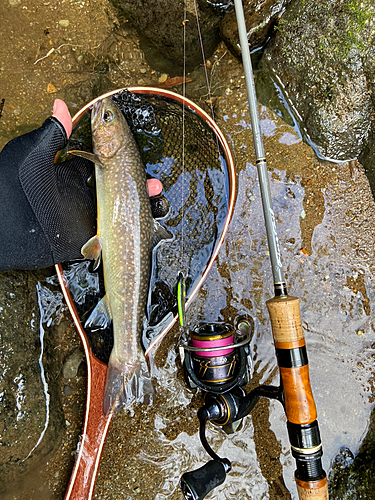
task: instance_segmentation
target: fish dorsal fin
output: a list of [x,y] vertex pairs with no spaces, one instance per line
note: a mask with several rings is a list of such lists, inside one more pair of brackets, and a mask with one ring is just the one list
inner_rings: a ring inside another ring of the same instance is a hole
[[102,162],[98,156],[93,153],[88,152],[79,150],[69,150],[68,153],[73,155],[81,157],[93,162],[94,163],[98,165],[103,166]]
[[153,249],[163,240],[170,240],[173,238],[172,234],[157,221],[153,219],[153,225],[151,237],[151,249]]
[[85,328],[99,328],[104,329],[108,327],[111,323],[112,319],[108,299],[106,294],[99,302],[94,309],[85,323]]
[[102,248],[101,241],[98,235],[95,235],[82,247],[81,252],[85,259],[94,260],[94,271],[99,267],[101,260],[101,254]]

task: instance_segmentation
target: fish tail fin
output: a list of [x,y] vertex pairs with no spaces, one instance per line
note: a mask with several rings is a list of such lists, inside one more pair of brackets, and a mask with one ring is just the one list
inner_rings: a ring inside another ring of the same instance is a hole
[[142,403],[148,405],[152,405],[155,400],[155,392],[151,378],[146,363],[139,362],[135,364],[122,366],[120,369],[110,361],[107,371],[103,401],[103,411],[105,415],[117,412],[120,408],[127,409],[134,403]]

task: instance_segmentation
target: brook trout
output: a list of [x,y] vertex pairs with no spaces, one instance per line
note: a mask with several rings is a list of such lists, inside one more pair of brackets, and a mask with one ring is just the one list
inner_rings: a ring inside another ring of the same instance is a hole
[[154,399],[154,390],[140,343],[149,285],[151,254],[152,249],[164,238],[170,239],[169,232],[153,219],[146,184],[146,175],[137,146],[124,116],[110,97],[96,103],[92,111],[91,120],[93,147],[94,154],[75,151],[73,152],[95,162],[95,168],[98,212],[97,221],[98,226],[97,234],[84,245],[82,252],[85,258],[95,260],[97,265],[102,257],[106,294],[96,307],[86,323],[89,326],[99,325],[103,327],[113,320],[114,344],[109,360],[103,403],[103,410],[105,415],[121,406],[126,406],[135,401],[149,403]]

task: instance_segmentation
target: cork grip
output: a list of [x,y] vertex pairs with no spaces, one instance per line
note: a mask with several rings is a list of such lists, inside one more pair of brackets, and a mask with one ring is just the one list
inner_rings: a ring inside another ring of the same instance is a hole
[[326,477],[320,481],[312,482],[306,482],[296,479],[297,489],[300,500],[329,500],[327,479]]
[[275,344],[294,343],[304,340],[304,338],[300,316],[299,299],[295,297],[286,296],[284,297],[276,297],[266,302],[270,317]]
[[279,368],[284,390],[285,402],[285,411],[288,421],[301,425],[310,423],[317,419],[317,413],[310,382],[308,365],[298,368]]

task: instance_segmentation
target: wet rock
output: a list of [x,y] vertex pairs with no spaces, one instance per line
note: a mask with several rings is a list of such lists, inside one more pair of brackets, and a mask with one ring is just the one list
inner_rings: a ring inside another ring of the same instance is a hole
[[0,495],[3,499],[5,494],[20,488],[19,484],[39,466],[41,471],[45,469],[45,463],[60,444],[64,426],[59,393],[60,389],[58,381],[59,371],[59,364],[56,360],[57,352],[49,336],[44,333],[44,328],[39,330],[39,315],[36,285],[42,273],[10,272],[1,274],[0,287],[0,387],[1,394],[0,419],[2,423],[0,430],[0,477],[6,477],[7,481],[0,481]]
[[167,81],[168,78],[168,74],[164,73],[159,77],[159,80],[158,78],[159,83],[163,83]]
[[104,62],[99,62],[94,68],[94,72],[97,73],[101,74],[105,74],[109,72],[109,68],[108,64]]
[[355,458],[352,452],[347,448],[342,448],[334,459],[329,477],[329,495],[332,500],[349,500],[354,499],[358,500],[374,498],[375,484],[375,410],[372,410],[368,432],[361,446],[358,454]]
[[65,385],[63,391],[65,395],[69,396],[73,394],[73,390],[69,385]]
[[[290,3],[290,0],[249,0],[244,3],[244,11],[250,50],[262,47],[270,37],[273,31],[275,24],[285,9],[285,6]],[[223,39],[228,47],[236,56],[241,57],[241,52],[240,48],[237,23],[234,8],[231,8],[226,14],[220,26],[220,32]]]
[[[167,72],[174,77],[183,70],[184,50],[184,24],[185,26],[185,45],[186,67],[188,71],[192,70],[195,66],[202,63],[201,47],[198,38],[196,15],[193,1],[178,0],[171,2],[167,0],[110,0],[113,4],[137,30],[139,34],[141,47],[149,64],[158,71]],[[204,1],[200,0],[197,5],[201,35],[206,59],[210,57],[219,43],[219,25],[221,14]],[[186,3],[186,19],[184,19],[184,3]]]
[[263,60],[263,68],[273,71],[275,81],[294,110],[297,119],[304,124],[306,137],[317,147],[319,153],[328,158],[346,160],[358,157],[368,137],[374,106],[374,98],[371,94],[374,87],[374,66],[375,6],[371,0],[349,3],[344,0],[307,0],[303,2],[293,2],[279,22],[276,35],[267,48]]
[[80,108],[84,105],[99,96],[108,91],[115,89],[116,87],[108,78],[101,74],[96,73],[88,79],[67,87],[65,87],[63,94],[63,98],[69,107],[81,109]]
[[369,180],[373,195],[375,197],[375,143],[375,125],[372,120],[371,129],[368,138],[365,142],[364,146],[358,159],[365,169],[366,174]]
[[84,355],[82,348],[76,348],[67,358],[63,366],[63,377],[67,379],[73,378],[73,377],[77,376],[78,371],[79,367],[85,356]]

